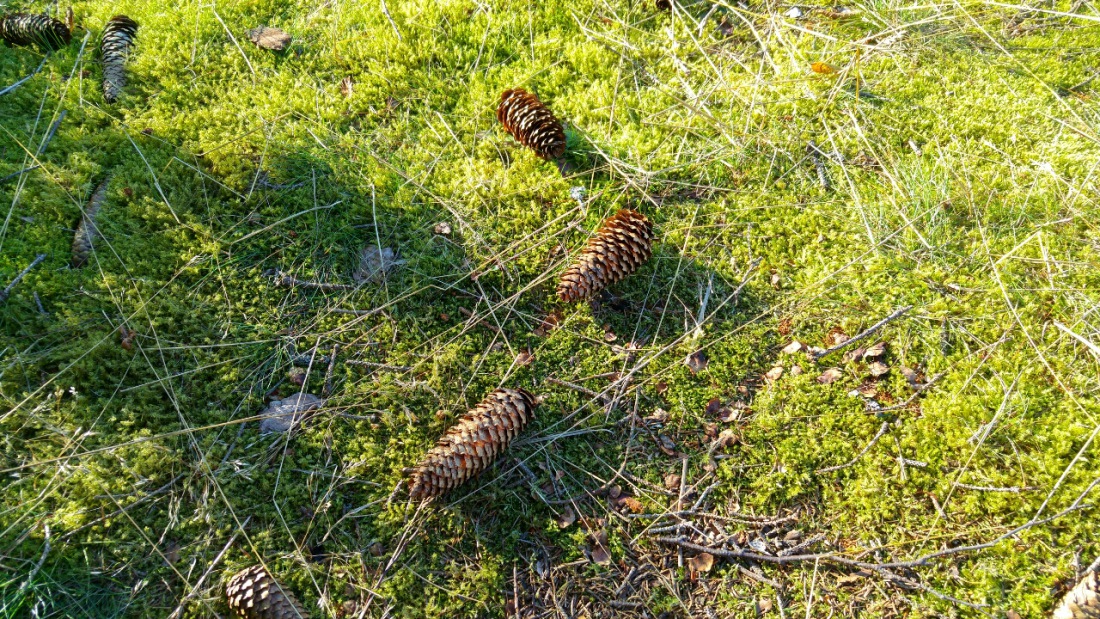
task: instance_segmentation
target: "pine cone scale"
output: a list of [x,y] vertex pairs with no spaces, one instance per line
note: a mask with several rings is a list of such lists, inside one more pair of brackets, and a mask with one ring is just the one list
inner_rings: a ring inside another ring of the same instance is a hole
[[125,63],[138,28],[138,24],[130,18],[124,15],[117,15],[109,20],[104,29],[102,38],[101,47],[103,62],[103,86],[104,100],[108,103],[114,103],[122,93],[126,83]]
[[24,46],[37,45],[47,50],[54,51],[61,49],[71,41],[71,33],[65,24],[44,14],[28,14],[16,13],[0,18],[0,39],[12,45],[19,45]]
[[309,615],[290,591],[281,587],[262,565],[256,565],[239,572],[230,579],[226,586],[226,594],[229,607],[238,619],[309,619]]
[[602,289],[627,277],[636,271],[652,256],[653,226],[642,214],[631,210],[621,210],[603,223],[575,263],[563,273],[558,288],[558,297],[566,303],[591,297]]
[[488,467],[529,422],[536,404],[534,396],[524,390],[514,389],[499,389],[490,394],[452,426],[411,473],[410,496],[414,499],[422,499],[443,494],[465,483]]
[[557,159],[564,155],[566,146],[566,139],[563,127],[553,114],[536,96],[521,89],[513,89],[503,92],[497,110],[497,119],[504,127],[506,131],[522,144],[535,151],[540,157],[550,160]]

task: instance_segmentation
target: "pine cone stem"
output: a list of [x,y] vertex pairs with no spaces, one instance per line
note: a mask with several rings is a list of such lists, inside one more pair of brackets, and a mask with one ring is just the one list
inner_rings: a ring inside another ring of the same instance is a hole
[[35,45],[50,51],[59,50],[71,41],[71,32],[65,24],[44,14],[37,15],[18,13],[0,17],[0,39],[12,45],[28,46]]
[[557,291],[560,299],[567,303],[589,298],[608,286],[624,279],[635,271],[651,257],[654,236],[651,222],[642,213],[623,209],[605,221],[574,264],[563,273]]
[[523,389],[496,389],[451,427],[410,474],[410,496],[416,500],[442,495],[468,481],[486,469],[531,420],[537,404],[534,396]]
[[546,105],[541,102],[536,96],[522,89],[511,89],[502,93],[500,103],[497,109],[497,117],[507,132],[522,144],[533,150],[541,157],[548,160],[554,160],[563,156],[566,148],[566,138],[563,127]]
[[226,584],[226,593],[228,604],[235,617],[242,619],[309,619],[309,615],[290,591],[282,587],[278,583],[262,565],[255,565],[236,573]]
[[124,15],[117,15],[109,20],[104,29],[101,44],[101,48],[103,63],[103,86],[104,100],[110,104],[115,102],[121,94],[126,83],[125,63],[138,28],[138,24],[130,18]]

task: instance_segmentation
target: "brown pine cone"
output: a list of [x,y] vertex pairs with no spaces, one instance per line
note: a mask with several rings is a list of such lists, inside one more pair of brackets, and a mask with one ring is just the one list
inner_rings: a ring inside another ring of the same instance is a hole
[[102,37],[101,48],[103,63],[103,86],[104,100],[108,103],[114,103],[121,94],[126,82],[125,63],[139,24],[123,14],[110,18],[104,29]]
[[71,267],[76,268],[84,266],[90,257],[94,247],[94,242],[99,236],[99,232],[96,226],[95,220],[105,200],[110,178],[108,177],[102,181],[93,193],[86,206],[72,243],[72,254]]
[[410,474],[410,496],[416,500],[441,495],[461,485],[487,468],[493,461],[524,428],[532,418],[537,403],[534,396],[524,389],[496,389],[452,426]]
[[522,144],[534,150],[540,157],[550,160],[557,159],[564,155],[566,147],[566,138],[563,127],[550,110],[534,95],[522,89],[511,89],[502,93],[500,103],[497,109],[497,117],[507,132]]
[[71,41],[71,32],[63,23],[44,14],[35,15],[16,13],[0,18],[0,39],[12,45],[37,45],[50,51],[60,49]]
[[239,572],[230,579],[226,586],[228,604],[235,617],[242,619],[309,619],[309,615],[290,591],[282,588],[262,565],[255,565]]
[[1052,619],[1100,619],[1100,575],[1093,571],[1085,576],[1064,598],[1061,605],[1053,612]]
[[560,299],[567,303],[591,297],[606,287],[623,279],[634,272],[651,257],[654,236],[651,222],[639,212],[623,209],[604,222],[594,237],[590,239],[577,262],[568,268],[562,276],[557,291]]

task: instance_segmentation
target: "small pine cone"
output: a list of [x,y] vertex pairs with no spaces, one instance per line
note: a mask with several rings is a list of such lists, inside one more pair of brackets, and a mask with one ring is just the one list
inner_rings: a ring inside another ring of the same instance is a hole
[[487,468],[530,421],[537,403],[533,395],[522,389],[502,389],[494,391],[453,425],[411,473],[410,496],[414,499],[422,499],[443,494],[461,485]]
[[1052,619],[1100,619],[1100,575],[1093,570],[1083,578],[1064,598],[1061,605],[1053,612]]
[[651,222],[641,213],[624,209],[605,221],[581,254],[579,260],[567,269],[561,278],[557,291],[560,299],[567,303],[591,297],[606,287],[623,279],[633,273],[651,257],[654,236]]
[[242,619],[309,619],[309,615],[290,591],[281,587],[262,565],[256,565],[239,572],[230,579],[226,586],[228,604],[235,617]]
[[12,45],[38,45],[48,50],[59,50],[71,41],[71,33],[64,23],[43,14],[22,14],[18,13],[0,17],[0,38]]
[[95,240],[100,236],[96,225],[95,220],[105,200],[109,181],[109,177],[103,180],[93,193],[86,206],[72,243],[72,254],[71,267],[78,268],[84,266],[90,257],[93,250]]
[[557,159],[564,155],[566,147],[566,138],[563,127],[553,114],[536,96],[521,89],[511,89],[503,92],[497,111],[497,117],[507,132],[522,144],[534,150],[540,157],[550,160]]
[[121,94],[126,82],[125,63],[139,25],[133,20],[125,15],[118,15],[110,19],[104,28],[101,45],[103,64],[103,86],[104,100],[108,103],[114,103]]

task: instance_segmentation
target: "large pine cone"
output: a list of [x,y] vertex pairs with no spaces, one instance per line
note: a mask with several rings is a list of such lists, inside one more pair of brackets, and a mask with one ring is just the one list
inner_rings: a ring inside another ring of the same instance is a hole
[[12,45],[38,45],[48,50],[59,50],[71,41],[71,33],[66,25],[59,21],[43,14],[34,15],[17,13],[0,18],[0,39]]
[[1100,576],[1094,571],[1086,575],[1064,598],[1061,605],[1053,612],[1052,619],[1100,619]]
[[86,206],[72,243],[72,254],[71,267],[76,268],[84,266],[90,257],[94,247],[95,240],[100,236],[95,221],[107,194],[108,185],[110,178],[108,177],[102,181],[93,193]]
[[654,236],[651,222],[641,213],[624,209],[605,221],[595,235],[588,243],[577,262],[568,268],[562,276],[557,290],[559,298],[566,303],[588,298],[606,287],[623,279],[634,272],[651,257]]
[[114,103],[121,94],[126,82],[125,63],[139,25],[130,18],[124,15],[118,15],[110,19],[104,28],[101,45],[103,64],[103,86],[104,100],[108,103]]
[[410,494],[413,499],[422,499],[443,494],[464,483],[486,469],[531,420],[537,403],[533,395],[522,389],[502,389],[494,391],[453,425],[411,473]]
[[502,93],[500,103],[497,109],[497,117],[506,130],[519,142],[535,151],[540,157],[550,160],[557,159],[564,155],[566,147],[566,138],[563,127],[550,110],[534,95],[522,89],[511,89]]
[[309,615],[290,591],[282,588],[262,565],[256,565],[235,574],[226,585],[228,604],[235,617],[242,619],[309,619]]

